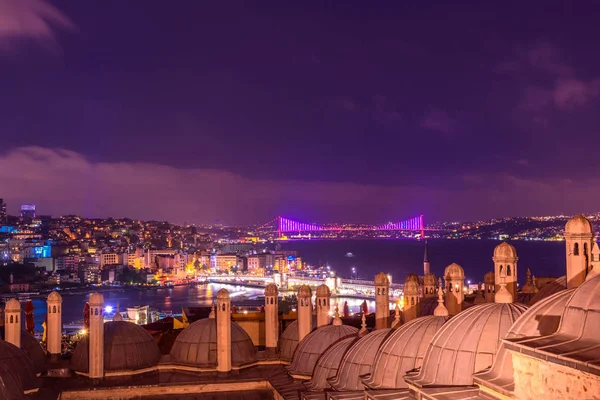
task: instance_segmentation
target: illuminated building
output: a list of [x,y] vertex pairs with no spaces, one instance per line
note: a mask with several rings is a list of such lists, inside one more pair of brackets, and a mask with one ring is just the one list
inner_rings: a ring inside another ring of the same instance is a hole
[[35,204],[22,204],[20,208],[20,217],[25,221],[30,221],[36,218],[36,208]]
[[0,198],[0,224],[5,224],[7,221],[7,213],[6,204],[2,198]]

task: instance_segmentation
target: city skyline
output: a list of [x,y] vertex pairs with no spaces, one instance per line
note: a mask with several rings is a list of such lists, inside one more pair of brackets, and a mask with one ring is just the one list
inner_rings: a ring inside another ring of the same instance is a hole
[[157,1],[144,1],[144,14],[135,2],[97,7],[85,3],[33,1],[0,3],[0,11],[9,23],[0,25],[0,73],[9,77],[0,100],[3,142],[0,152],[0,192],[14,215],[19,203],[44,204],[44,214],[106,217],[248,225],[283,215],[300,221],[370,223],[401,220],[424,213],[430,220],[480,221],[494,217],[594,213],[600,185],[593,172],[600,167],[599,158],[585,155],[599,143],[597,132],[600,58],[593,51],[597,3],[584,1],[566,10],[562,2],[549,2],[542,6],[509,2],[499,6],[475,3],[459,5],[440,3],[435,7],[386,3],[375,9],[358,3],[329,7],[314,3],[301,7],[277,3],[255,7],[239,2],[230,7],[182,1],[170,8]]

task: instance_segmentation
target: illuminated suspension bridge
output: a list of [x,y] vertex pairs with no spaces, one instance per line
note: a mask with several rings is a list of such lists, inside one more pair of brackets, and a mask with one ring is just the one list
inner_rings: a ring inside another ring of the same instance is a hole
[[353,225],[349,224],[341,225],[334,224],[322,225],[297,221],[280,216],[259,227],[259,229],[277,232],[281,235],[283,233],[304,233],[334,231],[363,231],[367,230],[380,231],[418,231],[423,232],[425,228],[422,214],[404,221],[394,222],[378,225]]

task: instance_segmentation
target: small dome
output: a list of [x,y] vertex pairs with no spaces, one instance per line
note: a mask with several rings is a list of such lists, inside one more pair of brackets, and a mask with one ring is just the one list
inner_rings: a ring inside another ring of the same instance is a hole
[[513,339],[509,341],[519,344],[519,348],[524,348],[530,351],[541,351],[545,356],[559,358],[568,365],[578,369],[582,365],[586,368],[597,370],[600,357],[600,338],[597,333],[600,326],[600,275],[596,275],[579,286],[567,301],[563,310],[562,318],[558,331],[550,335],[534,338]]
[[567,285],[566,276],[561,276],[563,277],[558,278],[554,281],[546,285],[539,290],[531,299],[528,304],[531,306],[535,304],[539,301],[554,294],[567,289]]
[[419,281],[419,276],[413,273],[409,273],[406,277],[405,279],[405,283],[410,282],[408,281],[413,281],[418,283]]
[[526,306],[514,303],[489,303],[484,305],[473,306],[455,316],[437,332],[429,345],[423,361],[423,366],[418,374],[407,378],[412,383],[420,387],[431,386],[468,386],[473,385],[473,373],[481,371],[491,366],[498,351],[501,341],[514,323],[526,310]]
[[356,336],[358,333],[358,329],[354,327],[346,325],[325,325],[309,333],[299,344],[293,356],[291,364],[287,367],[290,373],[296,375],[310,376],[312,373],[318,359],[324,352],[327,348],[340,339],[350,336]]
[[302,285],[298,290],[298,298],[311,298],[312,296],[312,292],[309,286],[307,285]]
[[5,311],[19,311],[21,310],[21,306],[19,301],[17,299],[13,298],[11,298],[5,305]]
[[[23,350],[8,342],[0,340],[0,379],[7,388],[9,393],[13,393],[12,385],[14,385],[23,390],[30,390],[40,386],[35,373],[35,368],[30,358]],[[24,393],[20,390],[20,394]]]
[[375,276],[374,281],[375,286],[389,286],[390,283],[387,274],[380,272]]
[[226,300],[230,299],[230,295],[228,290],[224,288],[221,288],[217,293],[217,294],[216,298],[219,300]]
[[[179,363],[187,365],[212,367],[217,365],[217,331],[215,318],[205,318],[194,322],[182,331],[178,336],[174,343],[170,353],[172,359],[175,363]],[[236,322],[231,322],[231,353],[233,366],[239,366],[256,361],[254,345],[251,339],[245,331]]]
[[355,336],[349,336],[338,341],[331,345],[319,358],[312,373],[312,379],[305,383],[306,390],[315,391],[329,388],[328,378],[332,378],[337,374],[342,358],[348,349],[358,338]]
[[502,242],[502,243],[495,247],[493,254],[493,259],[497,261],[503,260],[507,260],[518,259],[516,249],[514,246],[506,242]]
[[491,271],[488,271],[484,276],[484,284],[487,285],[494,285],[495,283],[495,273]]
[[[566,303],[574,291],[574,289],[559,292],[543,299],[525,311],[514,323],[507,334],[505,338],[513,338],[533,336],[544,336],[554,333],[558,329],[564,307]],[[514,390],[514,379],[511,353],[506,348],[503,342],[499,349],[497,356],[491,369],[474,375],[475,382],[486,386],[490,386],[502,393],[507,395]]]
[[46,357],[46,353],[44,349],[36,338],[25,330],[21,330],[21,349],[28,355],[32,362],[36,373],[45,373],[47,370]]
[[591,223],[588,219],[581,215],[577,215],[568,221],[565,226],[565,234],[593,234],[593,227]]
[[49,302],[60,302],[62,301],[62,297],[61,296],[58,292],[54,291],[48,295],[47,300]]
[[[151,367],[157,365],[160,357],[160,352],[158,346],[151,335],[142,327],[131,322],[117,321],[113,321],[104,323],[104,367],[106,371],[122,371],[137,370]],[[89,349],[88,345],[89,337],[89,333],[77,344],[73,353],[71,360],[74,370],[81,372],[89,372]]]
[[461,279],[465,277],[463,268],[459,265],[455,263],[453,263],[446,267],[444,274],[444,278],[454,278]]
[[269,283],[265,288],[265,293],[264,291],[265,296],[277,296],[278,294],[278,289],[276,285],[272,283]]
[[89,297],[89,303],[92,304],[103,304],[104,302],[104,298],[102,294],[100,293],[94,292],[96,293],[92,293]]
[[337,391],[351,391],[362,390],[363,386],[360,382],[359,377],[371,373],[376,354],[380,346],[385,339],[393,330],[386,328],[373,331],[352,344],[342,359],[336,376],[329,379],[330,386]]
[[332,295],[328,286],[324,284],[322,284],[318,286],[316,290],[316,297],[329,297]]
[[426,273],[423,277],[423,285],[428,286],[436,286],[436,278],[434,274],[432,273]]
[[363,381],[366,386],[373,389],[394,388],[407,388],[404,377],[408,371],[421,367],[428,345],[443,325],[448,321],[449,317],[428,316],[415,319],[395,330],[382,344],[375,357],[374,366],[372,374]]
[[291,361],[294,353],[298,345],[298,324],[297,319],[288,325],[281,335],[279,341],[279,355],[281,360],[286,361]]

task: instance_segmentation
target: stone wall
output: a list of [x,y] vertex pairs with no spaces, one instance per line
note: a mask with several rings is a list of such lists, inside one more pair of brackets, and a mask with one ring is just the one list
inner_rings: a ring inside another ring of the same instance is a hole
[[515,384],[515,397],[520,400],[539,400],[544,399],[565,400],[600,399],[600,377],[564,366],[528,356],[511,350],[513,364]]

